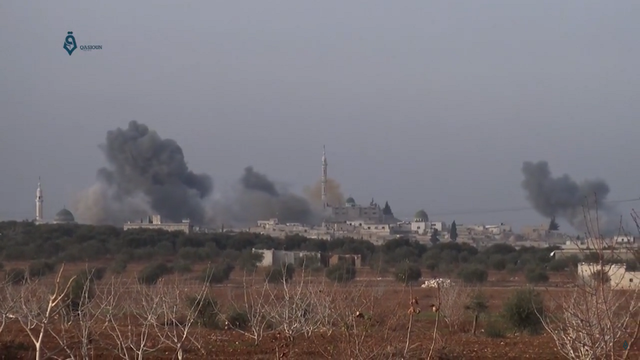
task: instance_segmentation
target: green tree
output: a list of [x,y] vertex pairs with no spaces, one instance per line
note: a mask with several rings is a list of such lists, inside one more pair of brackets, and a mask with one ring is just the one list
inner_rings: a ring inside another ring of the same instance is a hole
[[223,262],[213,267],[209,267],[203,271],[202,277],[202,281],[208,284],[221,284],[229,280],[230,276],[234,269],[234,265],[229,262]]
[[406,262],[395,269],[395,279],[405,285],[409,283],[418,281],[421,279],[422,275],[420,267],[416,265],[411,263]]
[[151,285],[155,285],[160,279],[166,275],[170,274],[172,271],[171,267],[165,263],[159,262],[150,264],[144,267],[138,275],[137,279],[140,284]]
[[240,268],[244,271],[251,272],[255,271],[257,268],[259,263],[262,262],[264,255],[259,252],[255,252],[251,249],[247,249],[243,251],[238,259],[238,264]]
[[451,225],[450,229],[450,233],[449,233],[451,241],[455,242],[458,238],[457,227],[455,220],[454,220]]
[[430,240],[431,243],[435,245],[436,244],[440,242],[440,240],[438,237],[439,233],[438,229],[436,229],[434,228],[431,233]]
[[477,266],[463,266],[458,273],[458,277],[463,280],[463,282],[470,284],[474,284],[484,283],[488,278],[488,274],[487,270]]
[[295,273],[295,268],[293,264],[282,263],[281,266],[272,266],[270,270],[266,273],[265,278],[268,283],[282,283],[283,281],[288,283],[292,280]]
[[388,203],[389,202],[385,202],[385,204],[382,211],[383,211],[383,215],[388,216],[393,216],[393,213],[391,208]]
[[352,264],[345,262],[339,262],[333,265],[326,269],[325,275],[328,279],[338,283],[344,283],[349,282],[355,279],[356,275],[356,268]]
[[476,291],[472,296],[468,304],[466,304],[465,309],[470,312],[473,316],[473,320],[472,333],[475,337],[476,329],[479,317],[483,314],[488,311],[488,304],[487,300],[482,291]]
[[526,279],[529,284],[536,284],[545,283],[549,281],[549,277],[547,273],[543,270],[538,268],[534,268],[526,271],[525,276]]
[[544,310],[542,297],[540,293],[531,288],[517,290],[508,298],[503,307],[503,314],[506,321],[515,329],[521,331],[526,331],[530,333],[538,333],[542,327],[542,323],[541,319],[544,315]]

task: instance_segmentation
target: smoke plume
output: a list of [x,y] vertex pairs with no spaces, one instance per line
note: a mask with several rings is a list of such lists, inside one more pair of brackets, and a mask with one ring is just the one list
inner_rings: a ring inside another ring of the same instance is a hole
[[[344,204],[345,200],[344,196],[341,190],[340,184],[334,179],[329,178],[327,179],[326,188],[327,202],[334,206],[340,206]],[[321,207],[323,206],[322,201],[322,183],[320,179],[317,183],[310,187],[304,187],[304,193],[307,198],[314,206]]]
[[244,173],[232,191],[221,201],[214,205],[214,212],[217,222],[230,223],[235,226],[253,225],[256,221],[277,218],[281,222],[296,222],[309,224],[318,221],[318,215],[306,199],[291,192],[283,185],[278,186],[265,175],[254,170],[252,166],[244,168]]
[[[555,217],[565,219],[577,230],[583,232],[588,230],[585,221],[585,213],[598,208],[600,223],[600,232],[604,235],[611,235],[616,233],[618,229],[617,216],[615,209],[605,203],[610,190],[608,184],[603,180],[598,179],[592,180],[586,180],[580,183],[576,182],[567,175],[553,178],[547,161],[534,162],[524,162],[522,168],[524,179],[521,185],[527,193],[527,199],[539,214],[547,218]],[[596,224],[591,224],[593,231]]]
[[121,225],[125,220],[134,220],[152,213],[158,214],[167,220],[177,222],[187,218],[196,223],[202,223],[205,218],[205,210],[204,201],[213,189],[213,181],[207,174],[197,174],[189,170],[181,147],[173,139],[162,139],[157,133],[146,126],[135,121],[131,121],[126,129],[119,128],[108,132],[105,143],[99,146],[106,158],[108,166],[97,170],[97,183],[89,189],[81,193],[76,203],[78,217],[88,223]]

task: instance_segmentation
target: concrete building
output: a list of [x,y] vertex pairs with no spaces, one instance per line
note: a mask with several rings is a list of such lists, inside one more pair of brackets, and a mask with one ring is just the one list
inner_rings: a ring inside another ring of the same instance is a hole
[[304,257],[311,257],[316,258],[321,262],[321,252],[292,251],[276,250],[272,250],[252,249],[253,253],[259,253],[263,255],[263,259],[258,265],[263,267],[274,266],[274,265],[278,266],[283,263],[290,264],[294,264],[300,259]]
[[309,238],[329,240],[332,239],[332,233],[325,226],[311,227],[298,223],[287,223],[283,224],[279,223],[278,219],[274,218],[274,219],[265,220],[257,222],[257,226],[250,227],[245,231],[267,235],[278,238],[284,238],[291,235],[300,235]]
[[160,215],[153,215],[142,219],[138,222],[129,222],[124,225],[124,230],[135,229],[161,229],[169,231],[182,231],[188,234],[193,232],[193,226],[190,221],[191,220],[186,219],[179,223],[173,223],[163,222]]
[[338,254],[331,256],[329,259],[329,266],[331,266],[337,264],[341,262],[346,262],[357,268],[361,268],[361,255],[345,255]]
[[[551,252],[550,256],[556,259],[569,258],[567,257],[576,256],[580,259],[583,259],[595,251],[587,248],[566,248]],[[612,260],[627,261],[636,259],[636,254],[629,249],[615,249],[613,250],[604,250],[603,255],[605,260]]]
[[592,263],[580,263],[578,266],[578,274],[582,281],[592,282],[600,270],[603,270],[607,272],[608,282],[611,287],[615,289],[640,289],[640,272],[634,272],[626,271],[625,265],[618,264],[606,265],[602,267],[598,264]]
[[395,217],[392,219],[390,218],[386,219],[381,208],[373,199],[369,205],[363,206],[356,203],[353,197],[349,197],[343,206],[330,206],[331,212],[331,220],[336,222],[361,221],[371,223],[383,223],[396,221]]

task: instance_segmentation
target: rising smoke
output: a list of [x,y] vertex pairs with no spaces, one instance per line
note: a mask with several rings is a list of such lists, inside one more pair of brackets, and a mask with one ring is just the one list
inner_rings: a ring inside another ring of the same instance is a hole
[[[344,196],[341,190],[340,184],[334,179],[328,178],[326,185],[326,190],[327,202],[332,205],[340,205],[344,204],[345,200]],[[319,207],[323,207],[322,200],[322,183],[320,179],[317,183],[310,187],[304,187],[304,193],[307,198],[314,206]]]
[[243,174],[233,190],[223,199],[214,205],[214,212],[217,222],[239,226],[254,224],[258,220],[264,220],[277,217],[280,222],[314,223],[319,219],[319,215],[306,199],[291,192],[283,185],[278,186],[265,175],[254,170],[252,166],[245,168]]
[[99,146],[106,158],[108,166],[97,170],[97,183],[79,195],[76,204],[76,209],[80,219],[87,223],[119,225],[128,220],[133,220],[153,213],[158,214],[170,221],[180,221],[187,217],[195,223],[203,223],[206,214],[204,201],[213,189],[213,181],[207,174],[197,174],[189,170],[181,147],[173,139],[162,139],[157,133],[146,126],[135,121],[131,121],[126,129],[119,128],[108,132],[105,143]]
[[[603,180],[598,179],[592,180],[586,180],[581,183],[577,183],[566,174],[560,177],[553,178],[547,161],[534,162],[524,162],[522,168],[524,179],[521,185],[527,193],[527,199],[539,214],[547,218],[557,217],[566,220],[577,230],[583,232],[588,231],[585,216],[597,207],[600,222],[598,227],[603,235],[614,235],[618,230],[619,215],[612,206],[605,202],[610,191],[608,184]],[[593,232],[596,224],[590,224]]]

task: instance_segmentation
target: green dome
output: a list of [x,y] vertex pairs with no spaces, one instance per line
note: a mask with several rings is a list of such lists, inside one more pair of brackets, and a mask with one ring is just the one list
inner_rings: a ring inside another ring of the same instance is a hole
[[420,210],[415,213],[414,218],[416,220],[420,220],[427,221],[429,220],[428,215],[424,210]]
[[54,220],[54,222],[59,223],[71,223],[75,222],[75,219],[73,215],[70,211],[65,208],[64,208],[57,213],[56,214]]
[[346,200],[346,204],[353,205],[357,204],[356,203],[353,197],[348,197]]

